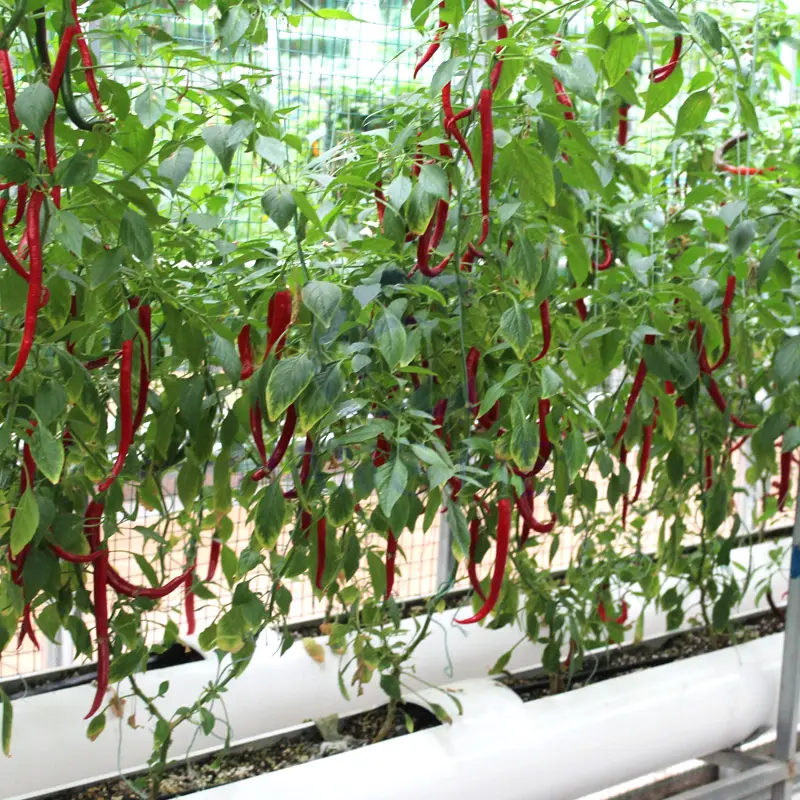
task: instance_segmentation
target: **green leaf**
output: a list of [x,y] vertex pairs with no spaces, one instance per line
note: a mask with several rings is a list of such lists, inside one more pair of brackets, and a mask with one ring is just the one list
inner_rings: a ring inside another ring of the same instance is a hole
[[728,491],[726,481],[717,479],[713,486],[706,511],[706,528],[709,533],[714,533],[723,523],[727,517],[728,511]]
[[684,28],[677,15],[659,0],[644,0],[645,5],[655,19],[663,25],[672,30],[680,33]]
[[274,480],[267,487],[256,508],[254,529],[257,540],[262,549],[268,552],[274,550],[283,527],[285,511],[285,502],[280,481]]
[[529,316],[516,300],[513,300],[513,305],[502,314],[500,321],[500,334],[511,346],[517,358],[522,358],[529,343],[532,335],[532,325]]
[[392,180],[386,188],[385,195],[388,201],[394,209],[399,210],[403,206],[410,196],[413,186],[411,180],[405,175],[401,174]]
[[17,556],[25,546],[31,542],[37,530],[39,523],[39,507],[30,487],[28,487],[18,503],[11,528],[10,544],[12,555]]
[[760,132],[760,127],[757,112],[746,92],[740,88],[737,92],[737,96],[739,104],[740,118],[745,127],[749,130],[756,133]]
[[267,136],[259,135],[256,140],[255,145],[255,150],[257,154],[270,163],[277,167],[281,167],[285,164],[287,157],[287,148],[285,144],[278,139]]
[[217,24],[217,28],[220,45],[223,48],[231,48],[235,49],[235,45],[242,39],[250,26],[251,18],[249,11],[242,5],[238,5],[227,9],[222,15]]
[[510,264],[516,275],[522,292],[527,295],[531,295],[535,292],[542,273],[542,261],[533,246],[527,238],[521,237],[515,241],[510,257]]
[[93,181],[98,171],[98,161],[97,157],[91,157],[82,151],[78,151],[74,156],[59,162],[56,171],[56,182],[62,186],[67,187],[86,185]]
[[673,72],[666,80],[659,82],[650,82],[646,91],[646,103],[645,112],[642,122],[646,121],[652,116],[660,111],[668,105],[678,94],[681,88],[683,81],[683,74],[680,62]]
[[781,450],[784,453],[791,452],[800,446],[800,427],[796,426],[792,426],[783,434]]
[[711,107],[712,101],[710,94],[706,89],[689,95],[679,110],[676,124],[675,135],[678,136],[695,131],[704,122]]
[[770,272],[777,262],[780,251],[780,241],[776,240],[769,247],[765,252],[760,262],[757,273],[757,287],[760,291],[768,277]]
[[194,150],[188,147],[179,147],[172,152],[159,164],[158,171],[159,176],[171,182],[173,191],[177,190],[190,172],[193,160]]
[[[252,121],[243,119],[232,125],[215,125],[204,127],[202,134],[204,140],[218,158],[225,174],[229,174],[233,158],[237,149],[250,135],[253,131],[254,125]],[[262,197],[262,206],[264,201]]]
[[306,389],[300,396],[296,403],[296,408],[298,416],[298,432],[303,433],[309,430],[332,409],[345,387],[345,378],[339,363],[335,363],[322,368],[313,378]]
[[378,320],[375,326],[375,335],[378,348],[392,371],[396,369],[404,356],[406,345],[406,332],[403,323],[387,309]]
[[418,235],[423,234],[431,221],[438,199],[437,195],[427,191],[420,181],[414,185],[409,196],[406,207],[406,218],[409,231]]
[[123,215],[120,230],[120,237],[122,244],[126,246],[130,253],[148,266],[152,261],[154,248],[152,234],[148,223],[145,218],[131,209],[126,209]]
[[624,30],[612,32],[610,43],[604,54],[604,62],[610,86],[614,86],[625,74],[633,62],[637,54],[639,38],[635,25],[628,25]]
[[577,476],[586,460],[587,454],[587,448],[585,440],[581,432],[573,427],[564,444],[564,450],[569,478],[572,480]]
[[22,124],[38,137],[42,137],[43,127],[54,106],[55,98],[49,87],[46,83],[40,82],[29,85],[18,94],[14,106],[17,116]]
[[730,231],[728,239],[729,247],[732,257],[736,258],[748,251],[754,240],[756,231],[754,223],[748,220],[744,220]]
[[774,361],[774,372],[775,378],[779,386],[784,389],[788,387],[800,378],[800,334],[786,339],[776,354]]
[[351,521],[354,509],[354,498],[352,492],[343,479],[342,481],[333,492],[330,497],[327,516],[329,523],[335,527],[340,527]]
[[454,474],[454,469],[451,463],[449,463],[435,450],[429,447],[418,444],[413,444],[412,449],[414,453],[427,467],[427,472],[429,483],[432,487],[440,487],[446,483]]
[[2,723],[0,726],[0,744],[3,754],[7,757],[11,757],[11,751],[10,747],[13,722],[13,706],[7,694],[0,687],[0,701],[2,704]]
[[421,168],[419,179],[420,184],[426,192],[442,199],[448,199],[450,192],[450,188],[447,174],[443,168],[435,164],[424,164]]
[[342,290],[338,284],[326,281],[312,280],[302,288],[302,298],[305,305],[323,325],[326,328],[330,326],[340,306],[342,298]]
[[276,421],[309,385],[315,373],[314,363],[304,353],[294,357],[282,359],[274,368],[269,378],[266,391],[267,399],[267,409],[270,420]]
[[545,366],[542,371],[541,378],[542,387],[541,392],[542,399],[548,399],[554,396],[559,392],[562,385],[562,378],[549,366]]
[[552,162],[540,149],[531,143],[515,139],[512,144],[515,167],[517,171],[515,176],[523,198],[528,199],[540,199],[551,207],[555,204],[555,181]]
[[134,103],[134,110],[145,129],[153,127],[159,121],[166,111],[166,102],[161,92],[156,92],[149,84],[144,90],[136,99]]
[[0,176],[8,181],[19,184],[27,183],[32,173],[32,168],[30,163],[16,156],[6,155],[0,155]]
[[693,18],[693,24],[695,28],[700,34],[703,39],[718,53],[722,53],[722,37],[719,26],[715,18],[706,12],[698,11]]
[[211,352],[212,356],[222,367],[225,374],[232,383],[238,382],[241,374],[241,363],[233,343],[229,340],[213,332],[211,342]]
[[392,510],[404,491],[408,482],[408,472],[403,461],[396,455],[392,460],[378,468],[375,474],[375,482],[380,508],[387,517],[391,515]]
[[297,208],[291,186],[272,186],[262,195],[261,204],[264,211],[280,230],[284,230],[294,218]]
[[514,462],[519,469],[528,473],[533,467],[537,459],[539,444],[538,431],[536,426],[525,414],[518,399],[515,398],[511,406],[511,414],[512,428],[509,443],[509,452]]
[[52,433],[43,425],[39,425],[35,428],[31,441],[31,450],[35,461],[38,468],[52,484],[57,484],[60,479],[64,463],[64,446],[62,442],[54,437]]
[[109,673],[109,683],[117,683],[128,677],[141,669],[144,664],[148,654],[148,650],[146,646],[141,646],[114,659],[111,665]]

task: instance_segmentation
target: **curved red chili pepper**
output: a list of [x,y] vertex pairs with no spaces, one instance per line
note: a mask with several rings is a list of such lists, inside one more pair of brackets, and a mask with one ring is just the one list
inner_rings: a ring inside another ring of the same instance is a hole
[[448,399],[444,398],[436,402],[433,411],[433,421],[434,429],[439,439],[443,441],[443,426],[448,403]]
[[511,21],[513,21],[513,15],[507,8],[503,7],[499,7],[496,0],[485,0],[486,5],[496,12],[501,13],[505,16]]
[[96,628],[97,672],[97,687],[91,707],[84,719],[89,719],[98,711],[102,704],[108,687],[110,660],[108,605],[107,595],[108,551],[102,550],[94,564],[93,589],[93,600]]
[[395,567],[397,548],[397,540],[391,528],[388,531],[388,534],[385,568],[386,583],[385,600],[388,600],[392,592],[395,579]]
[[652,445],[653,434],[659,412],[658,401],[654,397],[654,406],[652,419],[649,425],[645,426],[643,433],[643,438],[639,456],[639,472],[634,495],[630,503],[636,503],[640,496],[643,485],[647,472]]
[[480,193],[482,220],[481,236],[478,242],[478,247],[484,243],[488,235],[489,227],[490,197],[494,152],[494,139],[492,109],[492,103],[493,93],[491,89],[482,89],[480,95],[478,107],[480,122],[482,151],[481,160]]
[[540,399],[538,401],[538,413],[539,417],[538,421],[539,435],[539,453],[530,477],[533,477],[539,474],[546,464],[552,452],[552,444],[548,436],[546,425],[546,421],[551,409],[551,405],[549,399]]
[[599,263],[592,260],[591,264],[593,269],[597,269],[599,271],[604,271],[610,268],[613,263],[613,253],[610,246],[605,238],[601,238],[601,244],[603,251],[603,260]]
[[[13,229],[21,221],[25,214],[28,195],[28,186],[25,183],[17,188],[17,204],[16,213],[10,225]],[[19,151],[18,154],[25,151]]]
[[465,253],[461,261],[460,267],[461,271],[472,271],[472,265],[477,258],[483,257],[483,254],[471,243],[469,243]]
[[182,586],[186,586],[187,580],[191,577],[196,565],[192,563],[186,571],[159,587],[149,587],[136,585],[119,575],[117,571],[109,566],[108,571],[108,583],[117,593],[131,598],[162,599],[175,591]]
[[317,560],[315,580],[315,585],[318,590],[323,591],[324,589],[323,578],[326,565],[326,544],[327,526],[325,517],[321,517],[317,523],[316,538],[317,536]]
[[209,553],[209,560],[206,581],[208,582],[212,581],[216,573],[221,553],[222,546],[222,542],[214,536],[211,542]]
[[496,61],[490,74],[490,86],[493,92],[497,89],[502,74],[503,62],[499,57],[505,46],[502,41],[508,37],[508,29],[506,25],[502,23],[497,27],[497,38],[500,43],[496,48],[494,53]]
[[709,366],[711,372],[715,371],[725,364],[729,356],[731,348],[731,341],[729,311],[731,307],[735,296],[736,282],[736,277],[732,274],[728,276],[726,284],[726,290],[721,311],[721,319],[723,338],[723,347],[718,359],[714,364]]
[[547,298],[540,303],[539,310],[541,323],[542,327],[543,341],[542,347],[539,353],[533,360],[534,363],[542,359],[548,354],[551,343],[551,325],[549,303]]
[[[443,125],[445,132],[455,140],[464,152],[471,165],[474,165],[472,153],[465,138],[458,128],[457,121],[465,113],[461,111],[459,115],[454,114],[451,101],[451,83],[449,82],[442,87],[442,101],[444,116]],[[466,113],[471,113],[473,109],[468,109]]]
[[241,369],[240,380],[245,380],[253,375],[254,370],[253,361],[253,354],[251,342],[251,328],[249,324],[245,324],[242,328],[237,338],[237,343],[241,365]]
[[92,56],[79,22],[77,8],[77,4],[76,0],[71,0],[71,9],[76,28],[77,42],[82,64],[84,68],[84,74],[87,85],[95,107],[99,114],[103,115],[104,111],[100,100],[100,96],[94,71],[94,65]]
[[586,321],[588,314],[587,308],[583,298],[578,298],[575,302],[575,306],[582,322]]
[[792,452],[781,453],[780,460],[780,479],[778,485],[778,510],[783,512],[788,497],[790,486],[790,481],[792,461]]
[[481,355],[480,351],[473,346],[469,351],[466,360],[467,384],[467,400],[472,412],[473,416],[477,416],[478,408],[477,384],[476,377]]
[[391,447],[388,441],[383,434],[380,434],[377,439],[376,447],[372,455],[372,462],[374,467],[377,468],[384,465],[388,459],[391,451]]
[[192,636],[195,632],[196,626],[195,603],[195,596],[192,587],[194,577],[193,570],[190,570],[186,576],[184,583],[184,606],[187,625],[187,635]]
[[50,549],[60,558],[70,563],[78,564],[91,563],[95,563],[102,555],[106,551],[98,550],[87,555],[76,554],[65,550],[55,543],[49,543]]
[[[626,403],[622,424],[618,433],[612,445],[613,449],[622,438],[627,430],[635,406],[642,389],[647,373],[647,365],[643,356],[639,363],[630,394]],[[651,345],[655,343],[655,337],[652,333],[645,336],[645,345]]]
[[[313,450],[313,440],[311,436],[307,435],[305,441],[303,455],[299,477],[300,485],[305,486],[308,480],[310,473]],[[295,488],[284,492],[284,498],[290,499],[294,499],[299,496]]]
[[122,358],[120,372],[120,438],[117,458],[107,479],[97,486],[98,492],[102,493],[106,491],[120,474],[124,466],[133,438],[132,380],[133,342],[130,338],[124,342],[122,348]]
[[[413,73],[413,79],[416,79],[419,72],[433,57],[440,47],[440,41],[441,32],[449,27],[448,23],[444,21],[440,18],[438,24],[438,29],[434,36],[433,42],[429,46],[418,62]],[[444,8],[443,2],[438,5],[440,9]]]
[[[629,506],[629,498],[626,491],[622,496],[622,516],[621,518],[623,531],[626,527],[627,517]],[[620,454],[619,459],[620,463],[620,467],[626,466],[628,452],[624,440],[620,446]]]
[[140,372],[139,391],[133,425],[132,437],[138,431],[146,411],[150,380],[150,374],[152,354],[152,347],[151,306],[143,303],[138,310],[138,324],[145,338],[140,344]]
[[656,68],[651,74],[651,81],[654,83],[662,82],[671,76],[676,68],[680,58],[683,39],[682,35],[678,34],[674,37],[673,44],[673,49],[669,60],[666,65]]
[[285,334],[291,322],[292,310],[292,293],[288,290],[280,290],[271,297],[268,306],[268,335],[264,360],[274,347],[276,359],[280,358],[285,345]]
[[472,589],[478,594],[482,601],[486,602],[486,597],[481,587],[480,581],[477,574],[477,564],[475,560],[475,554],[479,538],[480,524],[480,520],[476,518],[471,520],[469,528],[470,538],[468,569],[468,576]]
[[0,199],[0,254],[11,268],[22,278],[27,282],[30,278],[29,273],[23,266],[8,246],[3,227],[3,218],[9,201],[8,197],[5,196]]
[[[625,624],[628,617],[628,606],[625,600],[622,600],[620,614],[614,621],[618,624]],[[603,600],[599,602],[597,609],[598,615],[603,623],[608,623],[609,619]]]
[[709,492],[713,484],[713,460],[710,453],[706,453],[704,459],[704,491]]
[[42,250],[39,223],[39,218],[44,196],[42,192],[34,189],[27,210],[27,229],[30,256],[29,260],[30,274],[22,340],[15,364],[6,381],[10,382],[24,369],[34,342],[39,311],[42,295],[42,273],[43,269]]
[[620,147],[624,147],[627,143],[628,137],[628,128],[629,124],[628,119],[628,113],[630,108],[630,104],[624,102],[620,104],[618,111],[618,117],[619,115],[618,125],[617,140]]
[[480,610],[472,616],[466,619],[455,621],[460,624],[474,624],[486,618],[496,606],[500,596],[505,573],[509,546],[511,522],[511,501],[507,498],[501,498],[498,503],[498,512],[497,541],[494,570],[491,579],[489,595]]
[[[294,403],[287,410],[283,428],[278,441],[275,446],[271,455],[262,468],[253,473],[252,480],[260,480],[279,466],[284,457],[295,431],[297,419],[297,413]],[[260,430],[261,423],[259,415],[257,428]]]
[[432,237],[434,234],[434,218],[432,218],[423,234],[419,238],[417,248],[417,260],[415,266],[409,274],[409,278],[418,269],[424,275],[431,278],[436,277],[442,273],[449,263],[453,255],[451,254],[445,257],[436,267],[429,267],[429,259],[432,246]]
[[26,637],[30,640],[37,651],[41,649],[38,641],[32,619],[31,603],[26,603],[23,610],[22,624],[20,630],[17,641],[17,650],[20,649]]
[[530,486],[526,486],[526,490],[521,496],[515,494],[515,500],[518,511],[525,524],[538,533],[544,534],[551,533],[554,529],[558,517],[554,513],[548,522],[544,523],[537,521],[534,516],[533,504],[534,490],[531,482]]
[[0,50],[0,73],[9,119],[9,128],[12,133],[16,132],[20,127],[20,123],[15,110],[16,95],[13,74],[8,50]]
[[384,219],[386,207],[386,202],[384,193],[382,191],[382,181],[380,180],[376,182],[376,187],[373,193],[376,201],[376,207],[380,230],[383,231]]
[[[727,409],[727,403],[720,390],[718,384],[709,374],[708,379],[708,388],[709,394],[720,412],[724,414]],[[744,422],[736,416],[731,413],[731,420],[735,426],[744,429],[756,429],[758,426],[754,424]]]

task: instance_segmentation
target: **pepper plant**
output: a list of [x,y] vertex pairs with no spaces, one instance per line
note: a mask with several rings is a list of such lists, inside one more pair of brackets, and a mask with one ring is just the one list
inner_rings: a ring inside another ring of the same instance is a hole
[[[154,796],[177,724],[223,725],[208,709],[249,661],[265,626],[283,626],[292,606],[291,582],[305,579],[331,610],[330,646],[343,660],[342,689],[379,679],[395,711],[412,652],[450,588],[468,587],[473,608],[458,615],[460,624],[520,625],[520,636],[546,642],[545,665],[558,680],[587,647],[622,638],[631,594],[667,609],[671,626],[691,615],[722,631],[749,575],[733,578],[723,569],[742,523],[758,529],[797,499],[791,483],[800,436],[800,332],[797,328],[800,225],[796,107],[779,107],[771,97],[788,76],[775,52],[796,24],[776,5],[755,19],[653,1],[601,4],[581,0],[542,10],[484,0],[414,1],[410,15],[421,36],[420,61],[402,96],[364,115],[362,125],[318,153],[263,96],[269,77],[249,57],[265,40],[268,15],[298,22],[297,8],[217,3],[218,53],[193,50],[159,29],[159,18],[111,0],[34,6],[23,1],[5,10],[0,63],[5,91],[0,306],[3,331],[0,444],[0,650],[67,629],[80,655],[99,662],[89,734],[96,737],[123,700],[113,686],[138,696],[155,722]],[[181,598],[190,633],[197,597],[217,612],[198,640],[224,660],[219,680],[190,708],[167,720],[134,680],[152,651],[174,644],[181,632],[171,617],[156,643],[144,635],[148,613]],[[452,535],[453,576],[430,601],[410,643],[397,640],[401,616],[392,588],[407,545],[442,514]],[[137,559],[147,580],[136,585],[116,571],[117,528],[145,507],[159,519],[140,531],[155,548]],[[748,483],[777,481],[754,519],[738,519],[734,468],[746,457]],[[86,37],[131,53],[130,62],[97,66]],[[579,538],[563,579],[550,566],[567,528]],[[258,237],[235,237],[233,211],[267,219]],[[245,509],[252,536],[243,550],[231,547],[235,509]],[[217,56],[239,76],[193,84],[192,72],[214,73]],[[240,158],[254,158],[262,169],[259,182],[239,180]],[[175,476],[180,506],[167,505],[163,486]],[[661,590],[662,575],[680,576],[679,589]],[[684,608],[684,598],[698,588],[702,608]],[[212,172],[198,164],[204,149],[216,157]]]

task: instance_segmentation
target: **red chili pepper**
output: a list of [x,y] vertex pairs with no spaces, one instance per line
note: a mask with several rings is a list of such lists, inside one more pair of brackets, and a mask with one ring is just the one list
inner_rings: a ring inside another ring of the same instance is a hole
[[187,635],[192,636],[195,632],[196,626],[195,603],[195,596],[192,587],[194,576],[193,571],[189,571],[184,581],[184,606],[187,625]]
[[132,398],[132,377],[133,341],[129,339],[123,342],[120,375],[120,438],[117,458],[107,479],[97,486],[98,492],[102,493],[106,491],[120,474],[124,466],[132,442],[134,430],[133,423]]
[[[727,403],[720,390],[718,384],[709,374],[708,379],[708,388],[709,394],[720,412],[724,414],[727,409]],[[735,426],[744,429],[754,429],[759,426],[749,423],[745,423],[736,416],[731,413],[731,420]]]
[[150,379],[149,381],[152,354],[151,306],[145,303],[138,308],[138,324],[144,335],[144,339],[140,344],[140,374],[139,391],[133,425],[132,437],[138,431],[146,411]]
[[492,109],[492,103],[493,93],[491,89],[482,89],[480,95],[478,107],[480,121],[482,150],[481,161],[480,194],[482,218],[481,236],[478,242],[478,246],[482,245],[487,238],[489,229],[490,193],[494,153],[494,139]]
[[613,253],[606,239],[602,237],[601,244],[603,251],[603,260],[599,263],[592,260],[591,264],[593,269],[597,269],[599,271],[604,271],[610,268],[613,263]]
[[[621,517],[623,531],[625,529],[627,520],[627,515],[629,507],[629,498],[627,492],[622,495],[622,519]],[[620,462],[620,467],[626,466],[628,451],[623,440],[620,446],[620,454],[619,458]]]
[[79,49],[82,64],[84,68],[84,74],[89,91],[96,109],[101,116],[104,112],[100,99],[100,96],[94,72],[94,66],[92,56],[87,42],[86,41],[78,19],[77,4],[76,0],[71,0],[71,9],[76,28],[78,49]]
[[448,404],[448,400],[444,398],[436,402],[433,411],[433,422],[435,433],[441,441],[444,437],[443,426]]
[[494,11],[501,13],[505,16],[510,20],[513,21],[513,15],[507,8],[503,7],[499,7],[496,0],[485,0],[486,5],[490,7]]
[[292,310],[292,293],[288,290],[280,290],[271,297],[268,308],[268,333],[267,344],[264,359],[275,348],[276,359],[280,358],[285,345],[285,334],[291,322]]
[[482,601],[486,602],[486,597],[481,587],[480,581],[477,575],[477,564],[475,560],[475,554],[479,538],[480,524],[479,518],[472,519],[469,526],[470,540],[468,570],[468,577],[473,590],[478,594]]
[[38,315],[42,294],[42,272],[43,268],[41,243],[39,223],[39,217],[44,195],[40,190],[34,190],[27,209],[27,231],[29,242],[30,257],[29,261],[30,271],[25,318],[22,340],[15,365],[6,380],[10,382],[22,371],[26,364],[35,338]]
[[434,234],[434,218],[432,218],[423,234],[419,238],[417,248],[417,260],[415,265],[409,274],[410,278],[417,269],[424,275],[431,278],[436,277],[442,273],[449,263],[452,254],[445,257],[436,267],[429,267],[429,259],[432,246],[432,237]]
[[111,356],[103,356],[89,361],[84,364],[85,369],[90,370],[101,368],[116,360],[121,355],[121,351]]
[[327,526],[325,517],[321,517],[317,523],[317,560],[315,582],[316,588],[321,591],[324,590],[323,578],[326,565],[326,544]]
[[543,341],[542,347],[539,353],[533,360],[534,363],[542,359],[548,354],[551,343],[551,325],[549,303],[548,299],[544,299],[540,304],[539,309],[541,323],[542,327]]
[[723,338],[723,347],[718,359],[714,364],[709,366],[711,372],[715,371],[725,364],[729,356],[731,348],[731,341],[729,311],[732,305],[735,294],[736,284],[736,279],[734,275],[729,275],[726,284],[726,289],[721,312],[721,319]]
[[551,409],[551,405],[549,399],[539,399],[538,406],[539,448],[539,452],[532,472],[531,477],[538,475],[546,464],[552,452],[552,444],[548,436],[546,425],[546,421]]
[[619,117],[618,124],[617,140],[620,147],[624,147],[627,143],[628,137],[628,115],[630,104],[624,102],[619,105],[618,112]]
[[583,298],[578,298],[575,302],[576,309],[582,322],[586,321],[588,314],[587,308]]
[[[620,615],[614,620],[618,624],[625,624],[628,617],[628,606],[625,600],[622,599]],[[603,600],[599,602],[597,609],[599,617],[603,623],[608,623],[609,619]]]
[[[283,428],[280,436],[269,459],[265,461],[264,466],[253,473],[252,479],[257,481],[262,479],[268,474],[278,467],[284,457],[295,431],[297,419],[297,413],[294,403],[287,410]],[[261,419],[259,414],[257,418],[256,427],[261,435]],[[263,445],[263,437],[261,441]]]
[[473,346],[468,353],[466,360],[467,384],[467,400],[472,412],[473,416],[476,416],[478,411],[478,402],[476,377],[481,355],[480,351]]
[[385,568],[386,582],[385,600],[388,600],[392,592],[395,579],[395,565],[397,549],[397,540],[391,528],[388,531],[388,534]]
[[745,435],[735,444],[729,449],[729,454],[733,453],[740,449],[745,443],[748,440],[749,436]]
[[526,491],[520,496],[515,494],[515,500],[518,511],[525,524],[538,533],[545,534],[552,532],[557,521],[557,516],[553,513],[549,522],[543,523],[535,519],[533,507],[534,489],[532,482],[526,485]]
[[475,260],[482,257],[484,255],[471,243],[469,243],[465,253],[461,261],[460,267],[461,271],[472,271],[472,266]]
[[209,554],[209,560],[206,581],[209,582],[213,580],[217,569],[221,553],[222,543],[220,540],[215,537],[212,539]]
[[97,687],[92,705],[84,719],[90,719],[101,708],[108,686],[110,661],[108,603],[107,596],[108,576],[108,552],[104,550],[99,555],[94,565],[93,590],[93,599],[96,628],[97,672]]
[[26,637],[29,638],[36,650],[41,650],[32,621],[31,603],[26,603],[23,610],[23,617],[21,626],[17,641],[17,649],[20,649]]
[[374,191],[374,195],[376,203],[376,207],[380,230],[383,231],[384,219],[386,207],[386,202],[384,193],[382,191],[382,181],[376,181],[376,187]]
[[[418,62],[414,70],[413,77],[415,80],[420,70],[431,60],[440,47],[440,38],[441,32],[449,27],[448,23],[444,21],[440,18],[438,24],[438,29],[432,42]],[[444,1],[438,5],[440,9],[444,9]]]
[[60,558],[70,563],[80,564],[89,563],[95,563],[102,555],[105,551],[98,550],[87,555],[76,554],[65,550],[55,543],[50,543],[51,550]]
[[[462,118],[465,112],[461,111],[458,115],[454,114],[451,101],[451,83],[449,82],[442,87],[442,103],[444,115],[443,127],[446,133],[454,138],[464,152],[470,164],[473,164],[473,159],[471,151],[467,142],[457,125],[458,119]],[[473,112],[471,108],[466,110],[467,115]]]
[[[642,357],[639,363],[630,394],[626,403],[622,424],[618,433],[612,445],[612,449],[622,439],[629,425],[632,414],[645,380],[647,373],[647,366],[644,358]],[[651,345],[655,343],[655,337],[652,333],[645,336],[645,345]]]
[[10,267],[22,278],[27,282],[30,278],[29,273],[23,266],[10,249],[6,240],[2,222],[9,200],[6,195],[0,199],[0,253]]
[[704,459],[704,491],[709,492],[713,484],[713,460],[710,453],[706,453]]
[[[27,185],[23,184],[17,188],[17,204],[16,213],[9,227],[14,228],[21,221],[25,213],[27,207],[28,189]],[[23,152],[24,155],[24,151],[18,151],[18,155]]]
[[[499,57],[505,46],[501,43],[495,48],[495,57],[496,61],[490,74],[490,86],[493,92],[497,89],[502,74],[503,62]],[[508,37],[508,29],[506,25],[502,23],[497,27],[497,39],[500,42]]]
[[[70,49],[77,30],[76,25],[68,25],[64,30],[57,55],[49,79],[49,87],[54,97],[58,97],[61,80],[68,61]],[[49,171],[53,173],[57,166],[57,157],[55,143],[55,104],[44,125],[44,139],[46,159]],[[53,197],[56,207],[60,209],[60,187],[53,186]]]
[[20,123],[15,110],[16,95],[13,74],[8,50],[0,50],[0,72],[7,110],[9,117],[9,126],[12,133],[16,132],[20,127]]
[[792,452],[781,453],[780,460],[780,479],[778,485],[778,510],[783,511],[789,494],[792,459]]
[[391,451],[391,446],[383,434],[380,434],[377,439],[376,447],[372,455],[372,462],[374,467],[377,468],[384,465],[388,459]]
[[643,485],[647,472],[652,445],[653,434],[659,412],[658,401],[654,397],[654,408],[651,423],[644,428],[643,437],[639,458],[639,472],[634,495],[630,503],[636,503],[640,496]]
[[237,338],[237,342],[241,366],[240,380],[245,380],[253,375],[254,370],[253,363],[253,354],[250,335],[251,331],[250,325],[246,323],[241,330]]
[[651,74],[651,81],[654,83],[662,82],[671,76],[676,68],[680,58],[683,40],[682,35],[678,34],[674,37],[673,44],[673,49],[669,60],[666,65],[656,68]]
[[141,597],[149,599],[163,599],[187,583],[187,579],[191,577],[195,567],[193,562],[186,571],[159,587],[137,586],[121,576],[116,570],[108,566],[108,583],[117,593],[132,598]]
[[460,624],[473,624],[486,618],[496,606],[500,596],[505,573],[509,546],[511,522],[511,501],[507,498],[501,498],[498,503],[498,512],[497,541],[494,570],[492,576],[488,597],[479,611],[471,617],[461,620],[455,620]]

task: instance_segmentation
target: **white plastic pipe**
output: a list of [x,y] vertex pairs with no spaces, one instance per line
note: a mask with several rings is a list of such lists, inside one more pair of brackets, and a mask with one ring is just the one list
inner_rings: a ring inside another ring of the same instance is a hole
[[[148,719],[145,709],[128,699],[121,720],[108,715],[106,731],[93,743],[86,738],[83,714],[90,705],[95,689],[87,684],[15,701],[11,759],[0,759],[0,785],[7,800],[18,800],[144,768],[151,753],[153,721]],[[302,727],[307,721],[333,714],[350,714],[380,706],[386,699],[375,677],[359,696],[352,690],[349,701],[341,695],[339,684],[340,659],[327,648],[324,636],[318,639],[327,657],[322,665],[312,660],[299,642],[280,658],[280,635],[269,631],[245,673],[229,685],[225,698],[225,713],[232,729],[231,742],[238,744]],[[454,616],[464,616],[467,610],[450,610],[435,615],[428,638],[417,647],[408,666],[406,684],[418,689],[485,677],[498,658],[520,642],[506,668],[512,673],[541,666],[543,646],[529,641],[519,625],[494,630],[476,625],[464,627],[453,623]],[[191,705],[217,673],[216,657],[151,672],[136,678],[145,694],[155,695],[162,681],[169,681],[170,689],[157,705],[167,717],[178,707]],[[175,730],[172,759],[220,748],[227,733],[221,725],[207,737],[187,723]],[[765,577],[771,569],[770,553],[776,546],[775,542],[732,551],[731,563],[751,566]],[[644,639],[658,638],[666,632],[666,614],[647,609],[644,622]],[[753,580],[736,613],[747,614],[757,609],[758,580]],[[773,595],[779,599],[787,587],[788,561],[773,583]],[[634,596],[628,598],[631,622],[641,614],[642,602]],[[401,640],[409,641],[418,626],[413,620],[404,620]],[[132,729],[126,722],[135,709],[138,728]],[[697,606],[697,594],[688,598],[685,607]],[[41,770],[41,756],[48,752],[47,770]],[[633,641],[634,625],[626,633],[626,641]],[[344,684],[350,687],[352,668],[345,675]],[[122,684],[120,694],[130,694],[129,686]],[[665,589],[675,581],[669,579],[662,583]]]
[[779,634],[753,642],[618,678],[557,696],[537,700],[497,714],[467,719],[460,725],[440,727],[191,795],[192,800],[293,800],[324,795],[327,800],[438,800],[443,799],[471,800],[569,800],[692,757],[705,755],[739,743],[775,720],[783,636]]

